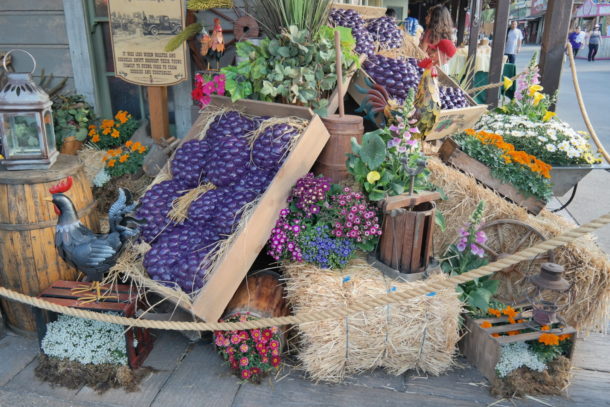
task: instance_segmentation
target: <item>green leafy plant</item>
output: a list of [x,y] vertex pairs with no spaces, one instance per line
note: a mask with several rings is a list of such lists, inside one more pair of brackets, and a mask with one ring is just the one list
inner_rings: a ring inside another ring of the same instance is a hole
[[86,102],[83,95],[58,96],[60,103],[54,107],[53,117],[54,121],[54,130],[56,138],[57,148],[59,149],[67,137],[74,137],[79,141],[84,142],[88,135],[88,126],[95,118],[93,107]]
[[130,114],[126,111],[119,111],[114,117],[113,119],[105,119],[101,121],[99,128],[95,125],[89,125],[89,131],[90,141],[96,148],[103,149],[118,147],[126,143],[133,135],[139,126],[139,122]]
[[489,167],[493,176],[506,183],[511,184],[525,196],[533,196],[546,202],[552,195],[552,187],[550,179],[551,166],[523,151],[518,151],[512,144],[505,142],[503,138],[496,134],[469,129],[454,138],[465,153]]
[[332,0],[260,0],[256,13],[258,19],[263,29],[267,36],[272,37],[282,30],[294,26],[299,30],[307,32],[310,38],[314,38],[318,33],[322,26],[326,24],[332,4]]
[[[441,263],[441,270],[450,275],[459,275],[486,265],[488,261],[484,250],[481,245],[485,244],[487,237],[484,232],[478,229],[482,219],[484,208],[484,201],[480,201],[466,224],[459,231],[459,242],[450,245],[444,254]],[[478,279],[461,284],[456,288],[462,301],[466,303],[466,308],[473,313],[487,312],[492,296],[497,290],[500,281],[490,279],[490,277],[483,277]]]
[[[329,31],[325,31],[317,40],[311,40],[309,33],[294,26],[290,27],[278,36],[262,40],[258,46],[246,41],[237,43],[237,54],[247,60],[236,66],[224,67],[221,71],[226,77],[226,90],[234,101],[248,97],[253,99],[299,105],[311,107],[320,115],[325,115],[329,103],[328,98],[336,86],[337,76],[335,70],[335,62],[336,58],[333,41],[329,38]],[[345,37],[343,53],[350,56],[343,59],[344,70],[354,66],[353,39],[348,31],[342,30],[341,34]]]

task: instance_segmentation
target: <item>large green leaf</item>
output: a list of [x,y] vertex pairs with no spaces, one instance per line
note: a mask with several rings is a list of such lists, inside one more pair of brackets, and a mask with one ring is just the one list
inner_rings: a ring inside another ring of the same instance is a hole
[[384,162],[386,155],[386,144],[380,135],[380,130],[364,134],[362,145],[360,151],[360,155],[362,159],[369,168],[371,170],[375,170]]
[[351,137],[351,144],[352,152],[357,155],[359,155],[361,150],[361,145],[360,145],[355,137]]
[[468,303],[473,306],[482,310],[487,310],[492,294],[490,291],[484,288],[479,288],[470,292],[468,298]]
[[499,286],[500,282],[499,280],[494,280],[490,279],[483,282],[482,282],[481,286],[492,293],[492,295],[495,294]]

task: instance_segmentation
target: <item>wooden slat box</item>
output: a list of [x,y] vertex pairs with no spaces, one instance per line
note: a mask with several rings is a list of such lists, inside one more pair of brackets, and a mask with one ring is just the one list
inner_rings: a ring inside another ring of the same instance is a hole
[[[92,284],[81,282],[59,280],[55,282],[37,297],[53,303],[83,310],[102,312],[113,312],[125,317],[134,317],[136,313],[137,301],[137,293],[128,285],[102,286],[102,294],[119,297],[115,299],[107,299],[96,302],[86,303],[80,302],[78,298],[95,294],[93,290],[77,294],[72,293],[72,289]],[[126,331],[127,354],[130,368],[136,368],[140,367],[153,348],[153,338],[148,329],[137,328],[133,327]],[[46,334],[47,323],[55,321],[59,314],[35,308],[35,312],[39,342],[41,343]],[[135,347],[133,341],[137,341]]]
[[[537,340],[543,332],[532,332],[509,336],[503,336],[495,337],[491,335],[498,332],[499,334],[527,328],[526,323],[516,324],[509,324],[487,328],[483,328],[480,326],[483,322],[487,321],[493,324],[504,322],[508,323],[508,318],[504,316],[499,318],[482,318],[476,319],[464,314],[466,333],[459,343],[460,350],[464,355],[488,380],[492,381],[497,378],[495,367],[499,360],[502,345],[506,344],[533,340]],[[572,359],[577,332],[573,327],[568,326],[564,328],[558,333],[554,329],[553,333],[559,334],[572,334],[571,345],[568,358]]]
[[546,202],[537,198],[532,196],[526,197],[511,184],[505,183],[492,175],[491,170],[484,164],[461,151],[455,141],[448,139],[443,142],[438,152],[440,158],[444,162],[473,177],[482,184],[495,191],[503,197],[524,208],[532,214],[536,215],[545,207]]

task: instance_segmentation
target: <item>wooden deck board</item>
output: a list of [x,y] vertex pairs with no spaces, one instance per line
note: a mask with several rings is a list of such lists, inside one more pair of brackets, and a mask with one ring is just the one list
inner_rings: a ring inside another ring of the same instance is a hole
[[577,339],[574,357],[574,366],[579,368],[606,372],[610,373],[610,335],[596,334],[590,334],[592,335]]
[[30,363],[35,358],[38,351],[38,343],[33,339],[24,338],[11,334],[9,334],[0,340],[0,386],[4,386]]

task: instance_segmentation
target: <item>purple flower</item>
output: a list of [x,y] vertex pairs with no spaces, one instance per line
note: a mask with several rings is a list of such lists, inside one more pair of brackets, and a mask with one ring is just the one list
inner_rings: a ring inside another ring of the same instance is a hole
[[484,244],[487,240],[487,237],[484,231],[480,230],[476,233],[476,243],[480,244]]
[[462,241],[460,241],[456,246],[456,247],[459,252],[463,252],[466,248],[466,242]]
[[464,228],[462,228],[464,227],[460,228],[458,232],[460,236],[464,237],[468,237],[469,236],[469,232]]
[[475,244],[473,242],[470,247],[471,248],[471,252],[479,257],[484,257],[485,253],[483,249]]

